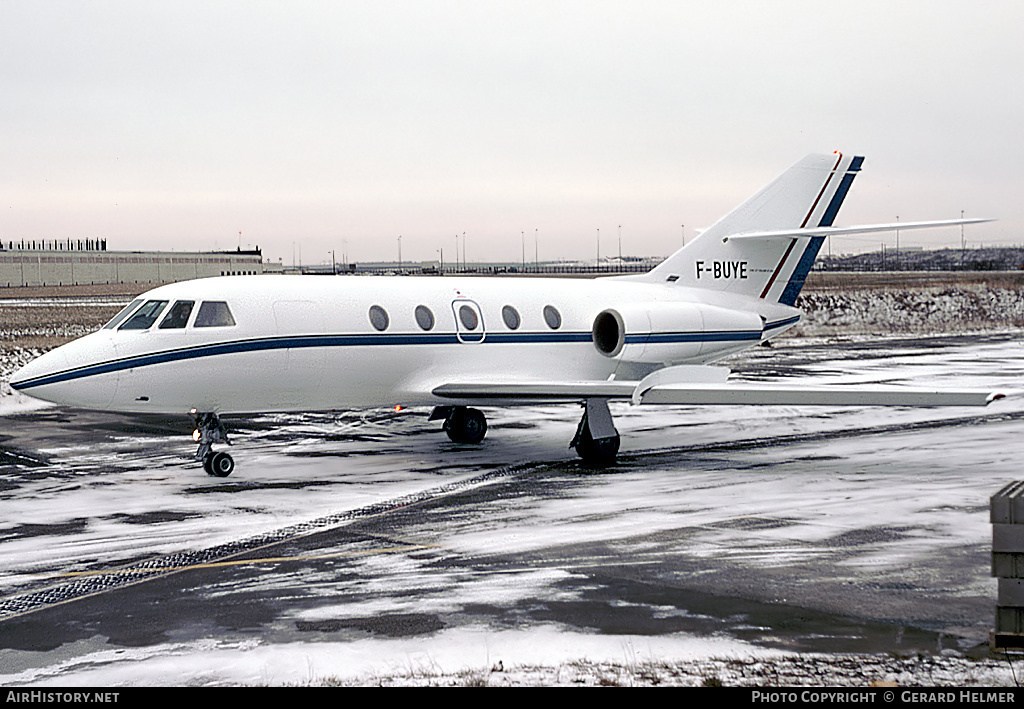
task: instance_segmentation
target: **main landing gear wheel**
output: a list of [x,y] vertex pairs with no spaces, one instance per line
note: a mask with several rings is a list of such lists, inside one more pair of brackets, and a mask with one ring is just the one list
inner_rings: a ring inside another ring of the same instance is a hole
[[437,407],[431,415],[431,420],[444,417],[445,421],[442,427],[453,442],[463,444],[478,444],[484,439],[487,429],[486,418],[481,411],[471,408],[457,406],[455,407]]
[[593,465],[607,465],[615,463],[620,444],[620,435],[617,435],[594,440],[588,428],[581,435],[573,446],[583,462]]
[[225,428],[215,413],[194,413],[196,429],[192,437],[200,444],[194,457],[203,461],[204,469],[208,475],[219,477],[226,477],[233,472],[235,464],[231,455],[223,451],[213,452],[213,443],[222,442],[230,445]]

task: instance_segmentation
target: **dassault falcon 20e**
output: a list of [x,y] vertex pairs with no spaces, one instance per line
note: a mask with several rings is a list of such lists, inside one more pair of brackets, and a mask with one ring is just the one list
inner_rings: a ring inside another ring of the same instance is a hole
[[486,434],[486,417],[475,407],[561,402],[583,404],[583,415],[571,445],[586,461],[614,461],[620,443],[607,402],[618,399],[640,404],[894,405],[899,406],[984,405],[1000,395],[983,391],[757,385],[726,381],[730,370],[709,364],[774,337],[796,324],[802,313],[793,305],[826,236],[973,223],[976,219],[839,227],[831,226],[864,159],[837,154],[808,156],[645,275],[593,279],[241,276],[204,279],[161,286],[138,297],[100,330],[43,355],[14,374],[10,386],[35,397],[71,406],[115,411],[191,415],[196,423],[197,455],[210,475],[227,476],[235,466],[229,454],[212,446],[228,440],[220,416],[227,414],[329,410],[386,406],[431,406],[452,441],[477,444]]

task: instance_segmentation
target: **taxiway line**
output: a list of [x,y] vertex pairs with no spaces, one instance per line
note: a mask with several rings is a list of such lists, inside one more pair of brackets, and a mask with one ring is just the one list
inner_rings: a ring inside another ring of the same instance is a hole
[[46,579],[70,578],[93,576],[131,574],[142,575],[157,573],[168,573],[187,570],[205,569],[295,561],[300,561],[361,556],[377,554],[388,554],[438,548],[434,545],[410,544],[405,546],[382,548],[375,548],[357,551],[322,554],[269,557],[263,557],[251,559],[210,562],[177,567],[161,567],[157,569],[141,569],[135,568],[73,572],[62,573],[45,576]]
[[[0,621],[62,603],[173,574],[201,568],[260,563],[268,563],[269,559],[238,559],[234,557],[255,552],[285,542],[372,518],[527,472],[550,467],[551,462],[515,464],[423,491],[286,527],[250,538],[226,543],[202,550],[174,553],[116,569],[67,573],[65,581],[0,598]],[[409,551],[427,548],[424,544],[406,545]],[[392,553],[400,553],[396,547],[388,547]],[[365,553],[382,553],[379,548]],[[50,580],[61,577],[49,576]]]

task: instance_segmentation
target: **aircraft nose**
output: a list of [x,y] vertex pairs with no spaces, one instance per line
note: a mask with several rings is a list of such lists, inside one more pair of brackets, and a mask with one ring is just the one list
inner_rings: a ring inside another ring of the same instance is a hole
[[69,368],[66,355],[61,347],[45,353],[28,362],[13,374],[9,382],[12,388],[16,390],[21,390],[32,387],[37,380],[44,380],[50,376]]
[[108,337],[96,333],[54,349],[29,362],[14,373],[9,382],[12,389],[43,400],[86,408],[106,408],[116,392],[117,374],[109,365],[115,354],[113,345]]

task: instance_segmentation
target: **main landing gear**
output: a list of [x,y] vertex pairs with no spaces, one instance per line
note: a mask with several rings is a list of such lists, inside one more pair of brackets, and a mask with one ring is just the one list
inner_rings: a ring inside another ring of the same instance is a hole
[[[585,463],[593,465],[605,465],[614,463],[620,446],[620,436],[615,428],[606,399],[587,399],[584,406],[584,413],[570,446],[575,450]],[[486,434],[487,426],[484,414],[476,409],[459,406],[441,406],[435,408],[431,414],[429,420],[445,419],[442,428],[453,442],[475,444],[481,442]]]
[[620,437],[614,425],[606,399],[587,399],[584,406],[584,413],[570,446],[574,448],[585,463],[593,465],[609,465],[615,462],[620,443]]
[[221,442],[231,445],[223,425],[215,413],[194,413],[196,429],[192,437],[200,444],[194,457],[198,459],[202,459],[204,468],[208,475],[219,477],[228,477],[234,469],[235,464],[231,455],[223,451],[213,452],[212,447],[214,443]]
[[445,419],[442,428],[453,442],[471,444],[480,443],[486,435],[487,427],[486,419],[483,413],[476,409],[459,406],[443,406],[434,408],[429,420]]

